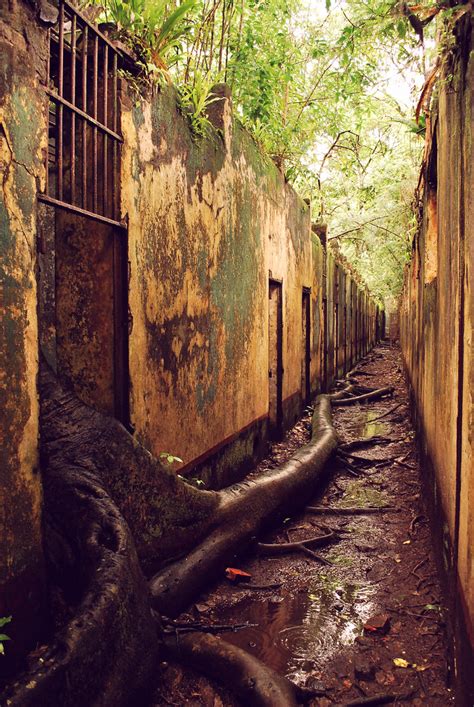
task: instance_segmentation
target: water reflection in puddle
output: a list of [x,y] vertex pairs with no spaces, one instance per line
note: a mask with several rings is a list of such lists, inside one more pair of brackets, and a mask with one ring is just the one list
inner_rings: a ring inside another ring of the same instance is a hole
[[381,413],[376,411],[372,411],[368,410],[368,411],[355,412],[353,422],[354,422],[353,429],[354,434],[363,438],[368,439],[375,436],[382,436],[387,433],[388,427],[386,423],[377,421],[375,418],[379,417]]
[[247,650],[263,660],[267,665],[284,674],[299,684],[303,684],[309,672],[323,668],[325,662],[339,652],[342,647],[351,645],[362,631],[363,623],[374,613],[375,607],[372,598],[375,590],[371,586],[359,584],[343,584],[322,574],[312,585],[310,591],[293,595],[272,596],[269,600],[256,601],[256,597],[247,598],[230,609],[219,612],[219,620],[255,623],[259,625],[231,634],[224,634],[226,640]]

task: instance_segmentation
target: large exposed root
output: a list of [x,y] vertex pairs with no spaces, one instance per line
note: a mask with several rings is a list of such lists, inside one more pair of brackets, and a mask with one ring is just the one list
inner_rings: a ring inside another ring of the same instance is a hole
[[60,426],[56,426],[54,409],[46,405],[42,415],[43,453],[43,474],[46,546],[50,580],[56,587],[57,602],[62,606],[65,617],[49,645],[40,647],[29,659],[29,670],[8,685],[0,700],[2,705],[67,707],[81,705],[126,705],[131,693],[138,695],[146,690],[150,673],[158,658],[158,639],[150,608],[146,581],[140,568],[132,536],[128,527],[85,453],[82,465],[76,459],[65,456]]
[[304,446],[287,462],[277,469],[271,470],[255,479],[235,485],[219,493],[220,503],[214,517],[214,527],[205,540],[184,558],[158,573],[150,583],[154,608],[171,617],[180,613],[237,552],[241,551],[271,518],[301,506],[305,499],[315,491],[325,472],[325,465],[337,446],[338,439],[331,420],[331,402],[329,396],[322,395],[317,398],[313,415],[313,433],[311,442]]
[[[166,467],[140,444],[118,421],[94,410],[81,402],[73,392],[61,385],[50,369],[43,367],[41,378],[42,400],[42,412],[47,411],[47,424],[43,425],[42,444],[57,455],[58,463],[70,461],[78,468],[91,470],[102,483],[130,527],[141,563],[145,570],[154,569],[169,557],[181,554],[197,543],[207,532],[213,512],[219,501],[218,494],[211,491],[199,490],[184,481],[172,470]],[[43,455],[42,466],[46,463]]]
[[288,680],[266,666],[262,662],[245,651],[217,637],[206,634],[195,633],[184,636],[166,638],[165,645],[169,655],[215,680],[233,692],[246,705],[258,707],[292,707],[297,705],[295,686]]

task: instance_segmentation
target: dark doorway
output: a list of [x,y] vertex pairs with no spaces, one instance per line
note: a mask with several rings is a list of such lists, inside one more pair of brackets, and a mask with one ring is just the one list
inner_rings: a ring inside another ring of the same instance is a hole
[[303,404],[309,403],[311,395],[310,384],[311,339],[311,329],[310,306],[310,288],[303,288],[302,299],[302,343],[301,382],[301,389]]
[[43,207],[43,215],[48,210],[47,218],[42,218],[41,229],[48,239],[48,248],[40,255],[40,337],[43,354],[62,380],[70,384],[80,399],[100,411],[115,417],[124,423],[128,424],[128,360],[127,245],[126,232],[105,224],[61,210]]
[[268,356],[269,366],[268,370],[269,380],[269,414],[270,434],[272,438],[278,438],[281,436],[283,415],[282,404],[282,387],[283,369],[282,346],[282,283],[271,279],[269,282],[269,301],[268,334],[269,347]]
[[336,264],[334,272],[334,299],[333,322],[333,338],[334,344],[333,348],[334,372],[334,377],[338,377],[339,344],[340,343],[339,330],[339,268]]

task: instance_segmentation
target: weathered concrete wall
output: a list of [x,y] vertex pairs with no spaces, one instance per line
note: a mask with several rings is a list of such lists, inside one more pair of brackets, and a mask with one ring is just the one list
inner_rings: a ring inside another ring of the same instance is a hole
[[401,341],[405,362],[410,380],[425,452],[427,486],[436,521],[450,598],[458,649],[457,658],[461,680],[467,679],[459,704],[472,704],[474,693],[472,677],[474,630],[474,474],[472,465],[473,425],[473,389],[472,340],[473,314],[472,273],[474,243],[473,158],[474,60],[470,18],[468,14],[457,24],[457,49],[445,63],[439,89],[439,98],[428,128],[426,155],[420,190],[420,230],[413,243],[412,261],[406,272],[401,308]]
[[[217,104],[221,131],[203,143],[193,143],[186,118],[177,111],[174,92],[167,91],[132,107],[124,106],[122,121],[124,140],[122,195],[124,212],[128,214],[131,273],[129,302],[133,324],[130,339],[131,418],[139,439],[156,454],[167,450],[193,465],[212,450],[214,455],[230,442],[233,450],[220,461],[219,476],[252,458],[265,438],[268,409],[268,279],[282,281],[283,303],[283,409],[285,425],[292,424],[301,407],[301,344],[303,287],[311,288],[313,322],[321,319],[321,282],[313,268],[312,250],[319,248],[310,238],[309,208],[291,189],[275,166],[263,156],[248,134],[232,119],[229,99]],[[311,380],[318,386],[320,330],[313,326]]]
[[41,539],[41,484],[38,469],[38,401],[36,380],[38,361],[36,270],[36,192],[44,177],[43,165],[47,136],[44,121],[47,105],[41,85],[46,58],[45,34],[35,26],[37,21],[27,5],[13,3],[0,3],[0,176],[2,184],[0,200],[1,277],[0,391],[1,424],[0,503],[0,616],[13,614],[13,620],[6,631],[13,639],[9,645],[8,658],[0,660],[0,671],[8,667],[8,663],[37,640],[40,623],[43,618],[43,561]]
[[[267,436],[269,401],[269,279],[282,284],[282,394],[283,428],[294,423],[302,408],[303,322],[302,289],[311,288],[311,392],[321,390],[324,337],[324,260],[327,255],[316,235],[311,233],[309,207],[300,199],[275,166],[233,118],[229,94],[214,106],[212,118],[217,129],[207,141],[193,142],[187,119],[177,110],[175,92],[168,90],[157,93],[150,101],[123,100],[122,117],[124,144],[122,167],[122,207],[129,223],[129,256],[131,268],[129,299],[132,324],[130,338],[131,422],[140,441],[156,455],[164,451],[183,458],[185,470],[217,487],[240,475],[243,468],[259,456]],[[327,254],[328,312],[332,312],[336,296],[339,312],[337,337],[332,313],[328,320],[327,348],[332,352],[325,384],[330,384],[336,374],[334,346],[337,341],[338,373],[347,370],[344,344],[345,274],[342,265],[336,266],[331,255]],[[340,288],[335,289],[335,267]]]

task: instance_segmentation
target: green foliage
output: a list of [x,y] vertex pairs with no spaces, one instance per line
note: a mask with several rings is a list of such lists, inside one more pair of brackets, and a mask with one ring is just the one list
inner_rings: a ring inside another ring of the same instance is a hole
[[182,51],[182,43],[188,31],[188,26],[184,21],[194,6],[197,0],[185,0],[171,11],[170,3],[165,0],[107,0],[103,3],[99,0],[90,0],[91,5],[99,5],[103,8],[103,12],[98,18],[98,22],[105,22],[114,26],[116,37],[128,44],[132,51],[136,54],[139,64],[147,74],[151,74],[156,80],[169,79],[169,66],[174,59],[173,52]]
[[167,452],[163,452],[159,454],[159,458],[163,460],[164,462],[170,466],[171,466],[175,463],[181,463],[184,461],[180,458],[181,457],[175,456]]
[[209,74],[205,75],[197,70],[194,74],[192,83],[180,85],[178,92],[180,105],[184,113],[188,116],[192,133],[195,139],[201,139],[207,136],[212,126],[207,116],[207,109],[214,103],[223,99],[213,94],[212,89],[215,82]]
[[[4,642],[11,640],[9,636],[5,634],[1,633],[0,634],[0,655],[4,655],[5,652],[4,647]],[[12,618],[12,616],[7,616],[9,617],[0,617],[0,628],[11,622]]]
[[432,92],[428,91],[418,122],[414,120],[415,106],[428,69],[436,60],[435,24],[439,35],[439,46],[443,52],[453,51],[453,26],[468,5],[448,8],[431,0],[423,0],[415,6],[393,0],[347,0],[343,3],[296,0],[187,0],[177,5],[158,0],[104,0],[104,18],[115,23],[117,34],[134,49],[149,81],[171,80],[177,85],[181,108],[189,118],[194,137],[199,140],[209,133],[208,107],[217,99],[211,88],[223,79],[231,86],[235,113],[257,141],[285,173],[304,198],[311,198],[313,220],[327,222],[332,243],[354,264],[361,277],[380,299],[398,293],[414,227],[411,203],[421,157],[425,118]]

